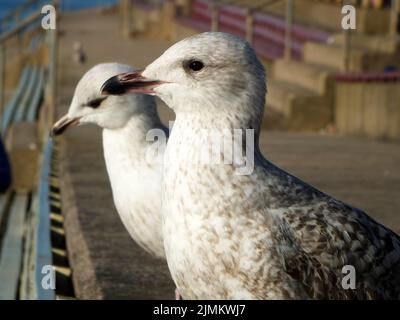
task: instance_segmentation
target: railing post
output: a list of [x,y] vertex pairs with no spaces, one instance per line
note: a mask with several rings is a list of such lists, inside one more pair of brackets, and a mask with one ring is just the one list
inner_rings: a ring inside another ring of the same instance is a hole
[[253,39],[254,23],[254,13],[252,9],[250,8],[249,7],[246,11],[246,40],[251,44],[253,43]]
[[344,29],[343,32],[344,41],[343,48],[344,54],[343,52],[344,58],[344,70],[345,72],[349,72],[350,70],[350,58],[351,46],[351,42],[350,29]]
[[132,29],[132,5],[131,0],[121,0],[122,28],[122,35],[126,37],[129,37],[131,33]]
[[20,21],[21,16],[21,12],[19,8],[15,13],[14,16],[15,24],[18,24]]
[[399,1],[397,0],[392,0],[391,3],[391,15],[390,30],[390,34],[392,35],[396,35],[398,30],[399,16]]
[[5,92],[5,82],[6,54],[5,44],[0,44],[0,117],[0,131],[2,128],[2,123],[4,112]]
[[219,12],[218,3],[216,2],[212,2],[211,5],[212,16],[211,19],[211,31],[215,32],[218,31],[219,27]]
[[[343,53],[344,63],[343,67],[344,69],[343,71],[347,73],[348,72],[350,71],[350,65],[351,45],[351,30],[347,28],[343,28],[343,40],[344,38],[343,47]],[[342,7],[344,7],[348,2],[345,0],[343,0],[342,3]]]
[[[21,52],[23,51],[23,32],[19,32],[17,35],[17,41],[18,51]],[[18,25],[20,23],[21,19],[21,9],[18,9],[15,13],[14,17],[14,21],[15,25]]]
[[46,121],[47,128],[51,127],[56,120],[57,114],[56,115],[57,99],[57,81],[58,59],[58,30],[57,32],[58,24],[58,11],[60,7],[59,1],[54,1],[55,12],[56,16],[55,18],[56,22],[56,28],[48,30],[49,34],[49,70],[48,89],[47,114]]
[[49,67],[49,101],[48,108],[49,106],[48,113],[49,111],[48,119],[50,127],[56,120],[56,114],[57,92],[57,71],[58,49],[58,45],[57,30],[56,29],[52,30],[49,30],[50,34],[50,40],[49,47],[50,53],[49,58],[50,56]]
[[292,34],[293,14],[293,0],[286,0],[286,22],[285,39],[285,43],[284,58],[288,60],[291,60],[292,56]]

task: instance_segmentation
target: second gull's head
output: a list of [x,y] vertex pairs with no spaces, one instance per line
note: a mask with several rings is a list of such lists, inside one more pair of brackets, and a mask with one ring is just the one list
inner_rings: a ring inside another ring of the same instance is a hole
[[88,123],[89,124],[95,124],[106,129],[118,129],[124,127],[129,120],[134,116],[143,113],[155,113],[156,107],[154,98],[143,94],[129,94],[125,96],[112,96],[108,97],[100,94],[100,89],[104,81],[115,75],[123,73],[134,72],[134,69],[128,65],[117,63],[103,63],[95,66],[85,73],[76,86],[74,94],[67,114],[54,124],[51,132],[56,135],[61,134],[67,129],[72,126]]

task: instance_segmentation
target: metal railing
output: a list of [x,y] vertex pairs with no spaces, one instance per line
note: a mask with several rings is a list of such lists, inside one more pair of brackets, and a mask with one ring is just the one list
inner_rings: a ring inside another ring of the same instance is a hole
[[[54,121],[56,106],[58,41],[57,30],[41,30],[40,21],[44,16],[39,8],[35,12],[23,13],[23,9],[41,1],[29,0],[15,11],[4,18],[9,19],[17,13],[24,17],[0,35],[0,113],[1,125],[12,121],[16,127],[18,121],[27,122],[37,121],[37,113],[41,115],[38,124],[39,139],[32,137],[29,148],[44,146],[41,158],[42,162],[38,194],[31,185],[25,189],[21,190],[13,203],[9,205],[7,216],[11,218],[7,225],[8,234],[12,234],[14,229],[19,230],[17,236],[12,238],[13,242],[7,243],[0,248],[2,256],[6,252],[11,252],[10,256],[15,255],[15,259],[7,259],[12,262],[5,265],[13,272],[0,272],[0,278],[9,280],[1,282],[3,291],[0,298],[14,299],[19,297],[25,299],[55,299],[55,289],[42,287],[43,273],[43,267],[53,265],[51,248],[50,225],[50,184],[51,157],[53,150],[53,141],[48,139],[48,130]],[[11,116],[5,117],[4,109],[5,101],[5,86],[7,71],[16,72],[9,67],[11,48],[13,57],[18,56],[21,61],[25,61],[18,86],[14,90],[12,97],[7,105],[6,114]],[[30,37],[30,43],[26,48],[16,44],[15,39],[22,39],[22,35]],[[30,195],[33,200],[29,208],[29,214],[25,212]],[[49,51],[46,55],[35,57],[30,54],[43,54],[39,49]],[[59,2],[54,0],[51,4],[58,10]],[[9,138],[16,131],[10,130],[7,134]],[[43,105],[41,99],[44,91],[48,92],[44,96]],[[44,37],[46,33],[46,42],[42,42]],[[42,104],[41,113],[37,111]],[[47,90],[43,90],[46,82]],[[1,127],[0,132],[5,128]]]
[[392,0],[391,3],[391,14],[390,33],[392,35],[397,35],[399,26],[399,20],[400,8],[400,4],[399,0]]
[[286,19],[285,39],[285,43],[284,58],[288,60],[291,60],[292,56],[292,34],[293,14],[294,9],[293,4],[294,6],[293,0],[286,0],[286,14],[285,21]]
[[6,76],[7,56],[7,42],[14,38],[15,36],[19,36],[22,31],[29,26],[38,21],[42,16],[41,12],[36,12],[26,19],[20,22],[13,28],[5,33],[0,35],[0,115],[2,120],[4,115],[5,93]]
[[[277,3],[285,1],[286,2],[285,21],[286,26],[285,31],[285,41],[284,58],[290,60],[292,57],[292,27],[293,23],[294,1],[292,0],[268,0],[252,6],[246,7],[246,39],[249,43],[253,43],[254,27],[254,13],[260,10],[268,7]],[[220,0],[218,1],[211,1],[212,20],[211,23],[211,31],[218,31],[219,25],[219,7],[223,5],[237,5],[234,0]]]
[[[285,22],[286,26],[285,31],[285,35],[284,58],[290,60],[291,60],[292,56],[292,31],[294,12],[294,4],[293,0],[270,0],[255,6],[251,8],[249,15],[252,15],[256,11],[267,7],[282,1],[286,1]],[[252,31],[254,29],[250,26],[247,27]],[[249,21],[254,21],[254,19],[250,18]],[[248,36],[252,38],[252,34]],[[253,41],[249,41],[250,43]]]
[[0,30],[3,30],[3,27],[14,20],[14,21],[18,21],[20,19],[21,13],[31,6],[32,5],[38,1],[36,0],[28,0],[22,4],[16,7],[16,8],[0,18]]
[[35,10],[38,9],[41,4],[45,4],[46,0],[26,0],[25,2],[18,6],[16,8],[0,18],[0,33],[3,32],[7,31],[7,29],[11,28],[16,24],[17,24],[24,18]]
[[[210,31],[216,31],[220,30],[222,25],[220,11],[226,9],[226,7],[233,7],[232,11],[240,11],[240,13],[246,20],[244,26],[241,26],[242,31],[244,31],[246,40],[250,43],[253,43],[253,39],[255,36],[255,25],[257,22],[257,12],[276,4],[281,3],[286,5],[285,16],[285,27],[284,52],[283,54],[286,59],[292,59],[292,50],[294,45],[292,39],[292,33],[294,6],[294,0],[267,0],[254,4],[247,4],[240,0],[207,0],[202,2],[207,6],[207,14],[209,15]],[[135,1],[129,0],[120,0],[121,28],[123,35],[128,36],[131,34],[133,20],[132,16],[133,6],[135,5]],[[142,2],[147,3],[147,1]]]
[[[350,72],[350,66],[352,51],[352,35],[354,31],[348,29],[344,29],[343,32],[344,41],[343,46],[343,57],[344,61],[343,64],[344,72]],[[398,33],[399,21],[400,8],[400,4],[399,0],[391,0],[390,15],[390,21],[389,34],[395,37]],[[344,0],[342,2],[342,6],[349,4],[353,2]]]
[[[14,27],[0,35],[0,117],[3,118],[4,113],[5,97],[6,67],[8,62],[7,55],[7,46],[8,42],[24,33],[28,29],[32,27],[39,27],[40,20],[43,16],[40,10],[38,10],[23,20],[17,23]],[[49,125],[54,121],[55,115],[56,93],[56,81],[57,59],[57,53],[58,43],[56,30],[45,30],[48,34],[49,64],[48,94],[46,104],[48,108],[47,112],[48,116],[47,122]],[[53,1],[52,5],[58,9],[59,1]],[[41,1],[28,1],[27,4],[32,5]],[[21,6],[15,11],[19,11],[27,6]],[[9,19],[9,15],[5,17]]]

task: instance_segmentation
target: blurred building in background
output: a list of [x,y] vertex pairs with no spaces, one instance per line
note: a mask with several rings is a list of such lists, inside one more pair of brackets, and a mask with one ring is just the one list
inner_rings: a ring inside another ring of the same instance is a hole
[[[255,48],[258,54],[263,60],[269,72],[267,117],[264,126],[268,129],[301,130],[329,130],[347,134],[366,135],[375,137],[400,138],[399,74],[398,70],[400,62],[398,27],[399,1],[372,1],[298,0],[294,1],[280,0],[224,0],[220,1],[202,0],[151,1],[139,0],[122,0],[121,5],[123,32],[127,36],[141,34],[166,38],[175,41],[196,33],[211,30],[229,32],[247,39]],[[343,8],[347,3],[356,7],[356,30],[342,30]]]

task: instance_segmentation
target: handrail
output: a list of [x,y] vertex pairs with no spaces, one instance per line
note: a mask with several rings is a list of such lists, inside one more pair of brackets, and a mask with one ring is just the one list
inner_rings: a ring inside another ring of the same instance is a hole
[[12,19],[15,15],[17,15],[22,11],[34,4],[37,3],[41,2],[43,0],[27,0],[26,2],[18,6],[13,10],[2,17],[0,19],[0,24],[1,24]]
[[[26,29],[30,27],[35,23],[39,21],[43,16],[43,15],[40,9],[33,13],[27,18],[20,22],[10,30],[0,35],[0,114],[3,119],[5,100],[4,102],[5,79],[6,53],[6,42],[13,37],[18,35]],[[56,80],[55,72],[56,74],[57,45],[57,30],[49,30],[46,32],[50,35],[49,39],[50,61],[48,82],[49,80],[49,100],[47,104],[49,110],[48,114],[52,116],[49,117],[49,124],[54,122],[54,111],[56,88],[55,82]],[[49,2],[57,9],[59,6],[59,0],[53,0]],[[40,2],[36,1],[29,4]],[[0,130],[4,131],[4,127]]]
[[352,83],[359,82],[399,82],[400,80],[400,72],[398,71],[395,71],[391,72],[369,72],[353,73],[349,73],[337,74],[335,78],[336,78],[336,81],[341,82],[354,82]]
[[255,11],[266,8],[267,7],[271,5],[279,2],[283,1],[285,0],[270,0],[266,1],[262,3],[255,5],[251,7],[250,6],[250,10]]
[[18,108],[14,117],[14,122],[22,122],[26,120],[25,117],[29,103],[32,98],[37,83],[37,79],[39,74],[39,70],[38,67],[33,67],[26,87],[21,98]]
[[259,4],[252,6],[245,6],[240,3],[235,3],[235,0],[220,0],[218,1],[208,1],[211,8],[211,31],[217,31],[219,28],[219,23],[220,17],[219,13],[220,9],[226,6],[233,6],[242,9],[246,9],[246,40],[252,43],[254,35],[254,14],[256,11],[281,1],[286,1],[285,24],[286,25],[285,32],[285,44],[284,55],[285,59],[290,60],[292,57],[292,36],[293,22],[294,0],[268,0]]
[[39,11],[34,13],[24,20],[22,21],[16,26],[2,35],[0,37],[0,45],[2,44],[20,32],[34,22],[39,19],[43,17],[43,14]]
[[37,116],[38,110],[43,93],[44,90],[43,85],[45,81],[45,71],[44,67],[41,67],[39,73],[39,78],[37,84],[37,88],[28,108],[28,111],[26,117],[26,121],[31,122],[35,121],[35,120]]
[[25,87],[30,77],[31,69],[32,68],[26,67],[23,71],[18,85],[13,96],[10,101],[5,107],[3,111],[2,117],[0,125],[1,129],[1,135],[5,136],[6,133],[13,119],[15,112],[15,110],[21,98],[21,94]]
[[[45,124],[43,120],[38,124],[46,126],[39,132],[45,132],[54,119],[49,119],[49,114],[54,118],[56,98],[57,44],[57,30],[41,30],[39,34],[46,34],[48,42],[45,49],[48,53],[48,66],[43,65],[41,52],[36,51],[42,35],[36,36],[33,28],[40,27],[40,21],[43,15],[39,7],[35,12],[28,11],[22,12],[23,18],[15,22],[12,27],[0,35],[0,49],[5,48],[11,44],[10,40],[14,37],[33,31],[29,35],[31,40],[29,45],[21,47],[22,58],[26,57],[24,49],[27,48],[28,57],[23,67],[23,71],[18,84],[14,91],[10,101],[7,105],[6,116],[2,116],[0,120],[0,129],[4,135],[9,124],[18,120],[31,122],[36,120],[38,112],[38,107],[41,103],[44,92],[44,86],[47,85],[49,94],[45,96],[44,106],[46,110],[40,116],[47,117]],[[17,265],[24,265],[23,273],[19,283],[30,288],[28,292],[19,293],[21,298],[26,293],[26,297],[42,300],[46,299],[52,300],[56,298],[55,291],[52,287],[48,289],[41,283],[44,278],[43,271],[53,267],[51,247],[50,220],[50,207],[49,198],[50,186],[49,182],[51,170],[51,159],[53,148],[53,141],[47,139],[47,133],[41,139],[44,143],[42,163],[41,167],[38,194],[31,206],[34,219],[28,227],[30,229],[27,234],[31,243],[25,242],[32,250],[24,261]],[[6,58],[5,53],[0,58],[0,111],[3,106],[5,72]],[[47,1],[57,8],[59,3],[57,0]],[[38,53],[38,59],[31,59],[28,55]],[[29,4],[40,3],[36,1],[29,1]],[[16,207],[17,212],[22,212],[20,207]],[[53,270],[51,276],[55,276],[55,268]],[[48,70],[48,76],[45,76],[45,70]],[[20,271],[15,268],[15,273]]]
[[[223,5],[222,6],[226,5],[239,7],[245,9],[252,11],[256,11],[262,9],[271,5],[275,3],[284,1],[286,0],[267,0],[263,2],[257,4],[251,5],[253,4],[245,5],[244,5],[242,1],[234,0],[219,0],[215,2],[215,3],[219,5],[219,6]],[[208,2],[214,2],[214,1],[209,0]]]

